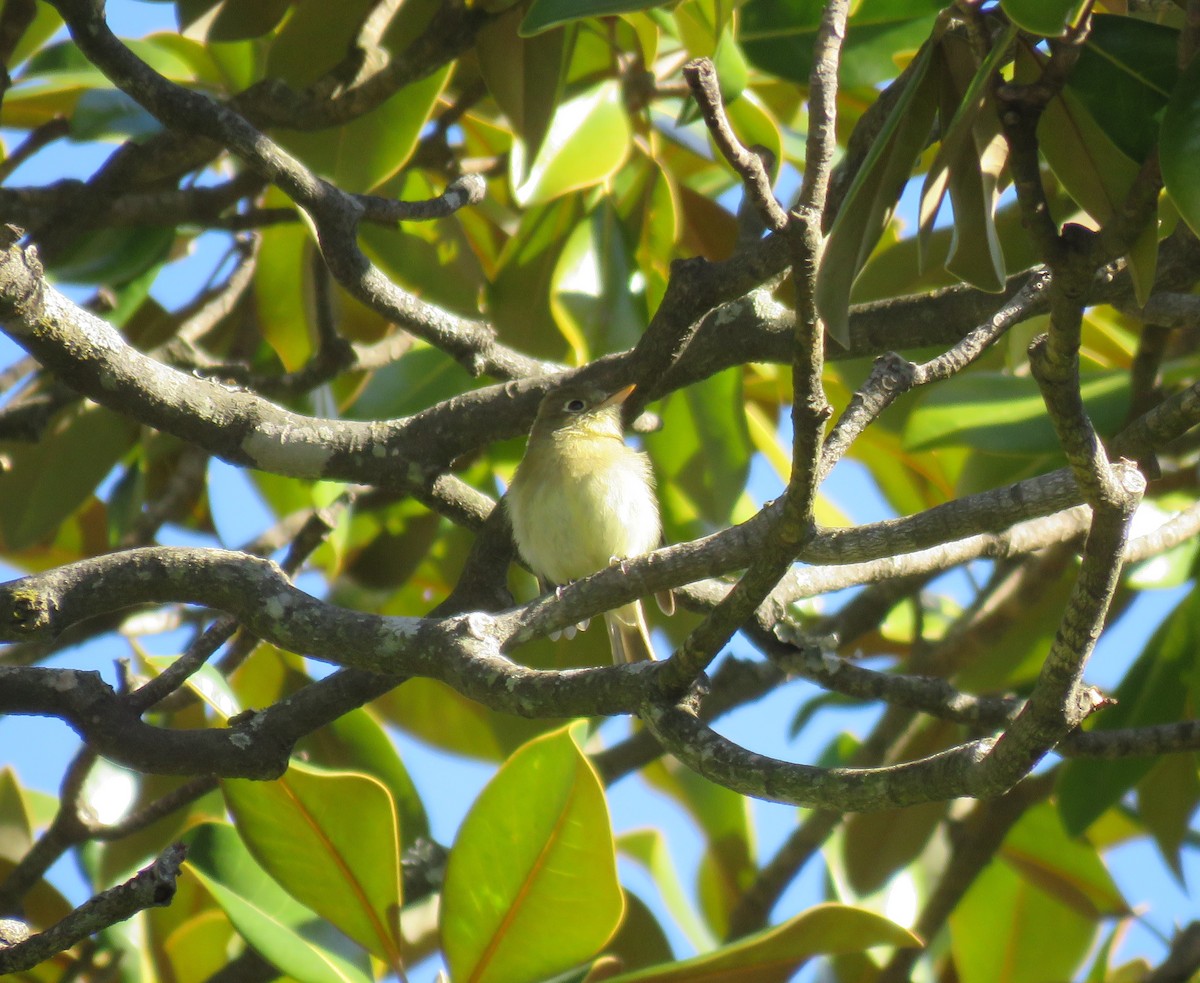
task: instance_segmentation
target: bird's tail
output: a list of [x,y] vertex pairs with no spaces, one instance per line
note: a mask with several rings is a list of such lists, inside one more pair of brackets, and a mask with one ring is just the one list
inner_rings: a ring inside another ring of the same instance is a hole
[[654,661],[654,656],[644,615],[641,602],[636,601],[604,614],[613,656],[614,663],[619,665],[645,660]]

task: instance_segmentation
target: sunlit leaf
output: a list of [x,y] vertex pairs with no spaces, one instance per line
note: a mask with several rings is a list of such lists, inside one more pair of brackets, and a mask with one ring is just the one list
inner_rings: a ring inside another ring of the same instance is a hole
[[[921,400],[908,419],[904,434],[904,446],[910,450],[924,450],[937,447],[961,445],[1000,453],[1031,454],[1057,450],[1059,445],[1036,382],[1031,378],[995,373],[976,372],[966,376],[960,376],[932,388]],[[1094,423],[1102,433],[1113,433],[1124,418],[1128,403],[1128,373],[1108,372],[1084,377],[1080,390]]]
[[363,772],[379,780],[389,791],[397,812],[402,846],[410,845],[415,839],[429,835],[428,821],[423,804],[406,767],[389,735],[369,708],[359,708],[340,717],[311,736],[303,745],[312,761],[324,767]]
[[623,902],[616,876],[615,854],[606,801],[598,777],[566,729],[535,739],[511,757],[479,796],[460,828],[447,865],[440,918],[443,950],[453,977],[481,982],[543,979],[595,955],[611,936],[620,920]]
[[823,904],[807,910],[780,925],[705,954],[671,964],[613,977],[611,983],[669,983],[702,980],[718,983],[785,983],[807,960],[816,955],[858,952],[878,946],[910,947],[921,945],[920,940],[906,929],[873,912],[840,904]]
[[354,940],[394,967],[401,963],[395,921],[400,904],[400,872],[399,839],[395,807],[384,785],[362,774],[324,772],[293,762],[285,776],[272,782],[225,779],[221,784],[239,835],[265,870],[297,900],[323,916]]
[[618,86],[613,82],[605,82],[559,105],[538,153],[527,166],[525,159],[526,150],[520,142],[515,143],[511,157],[511,171],[514,197],[524,206],[545,203],[574,190],[592,186],[611,176],[626,159],[630,146],[631,131]]
[[201,983],[226,966],[229,961],[227,953],[234,932],[228,917],[218,910],[209,910],[194,917],[179,927],[165,940],[164,948],[171,965],[176,983]]
[[999,855],[1026,879],[1080,914],[1090,919],[1129,914],[1128,906],[1097,850],[1086,840],[1068,835],[1056,810],[1050,804],[1042,803],[1026,812],[1008,834]]

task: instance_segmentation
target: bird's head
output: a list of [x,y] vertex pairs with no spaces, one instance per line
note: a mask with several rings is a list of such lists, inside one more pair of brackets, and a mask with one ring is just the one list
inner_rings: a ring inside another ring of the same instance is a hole
[[533,437],[561,433],[622,439],[621,405],[636,388],[632,384],[612,393],[589,383],[568,383],[549,392],[541,402],[532,432]]

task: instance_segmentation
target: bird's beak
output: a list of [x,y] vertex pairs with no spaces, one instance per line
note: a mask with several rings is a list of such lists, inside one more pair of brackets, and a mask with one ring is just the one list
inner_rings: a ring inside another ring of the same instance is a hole
[[636,384],[631,384],[617,391],[605,399],[597,408],[602,409],[611,406],[623,404],[636,388]]

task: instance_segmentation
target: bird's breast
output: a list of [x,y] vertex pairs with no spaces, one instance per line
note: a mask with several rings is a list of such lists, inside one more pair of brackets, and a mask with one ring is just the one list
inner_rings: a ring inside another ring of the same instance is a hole
[[537,573],[561,585],[607,567],[612,558],[633,556],[652,550],[659,544],[661,530],[649,463],[646,456],[612,439],[582,441],[576,438],[567,447],[557,441],[537,449],[543,453],[527,454],[509,490],[509,503],[514,535],[524,557]]

